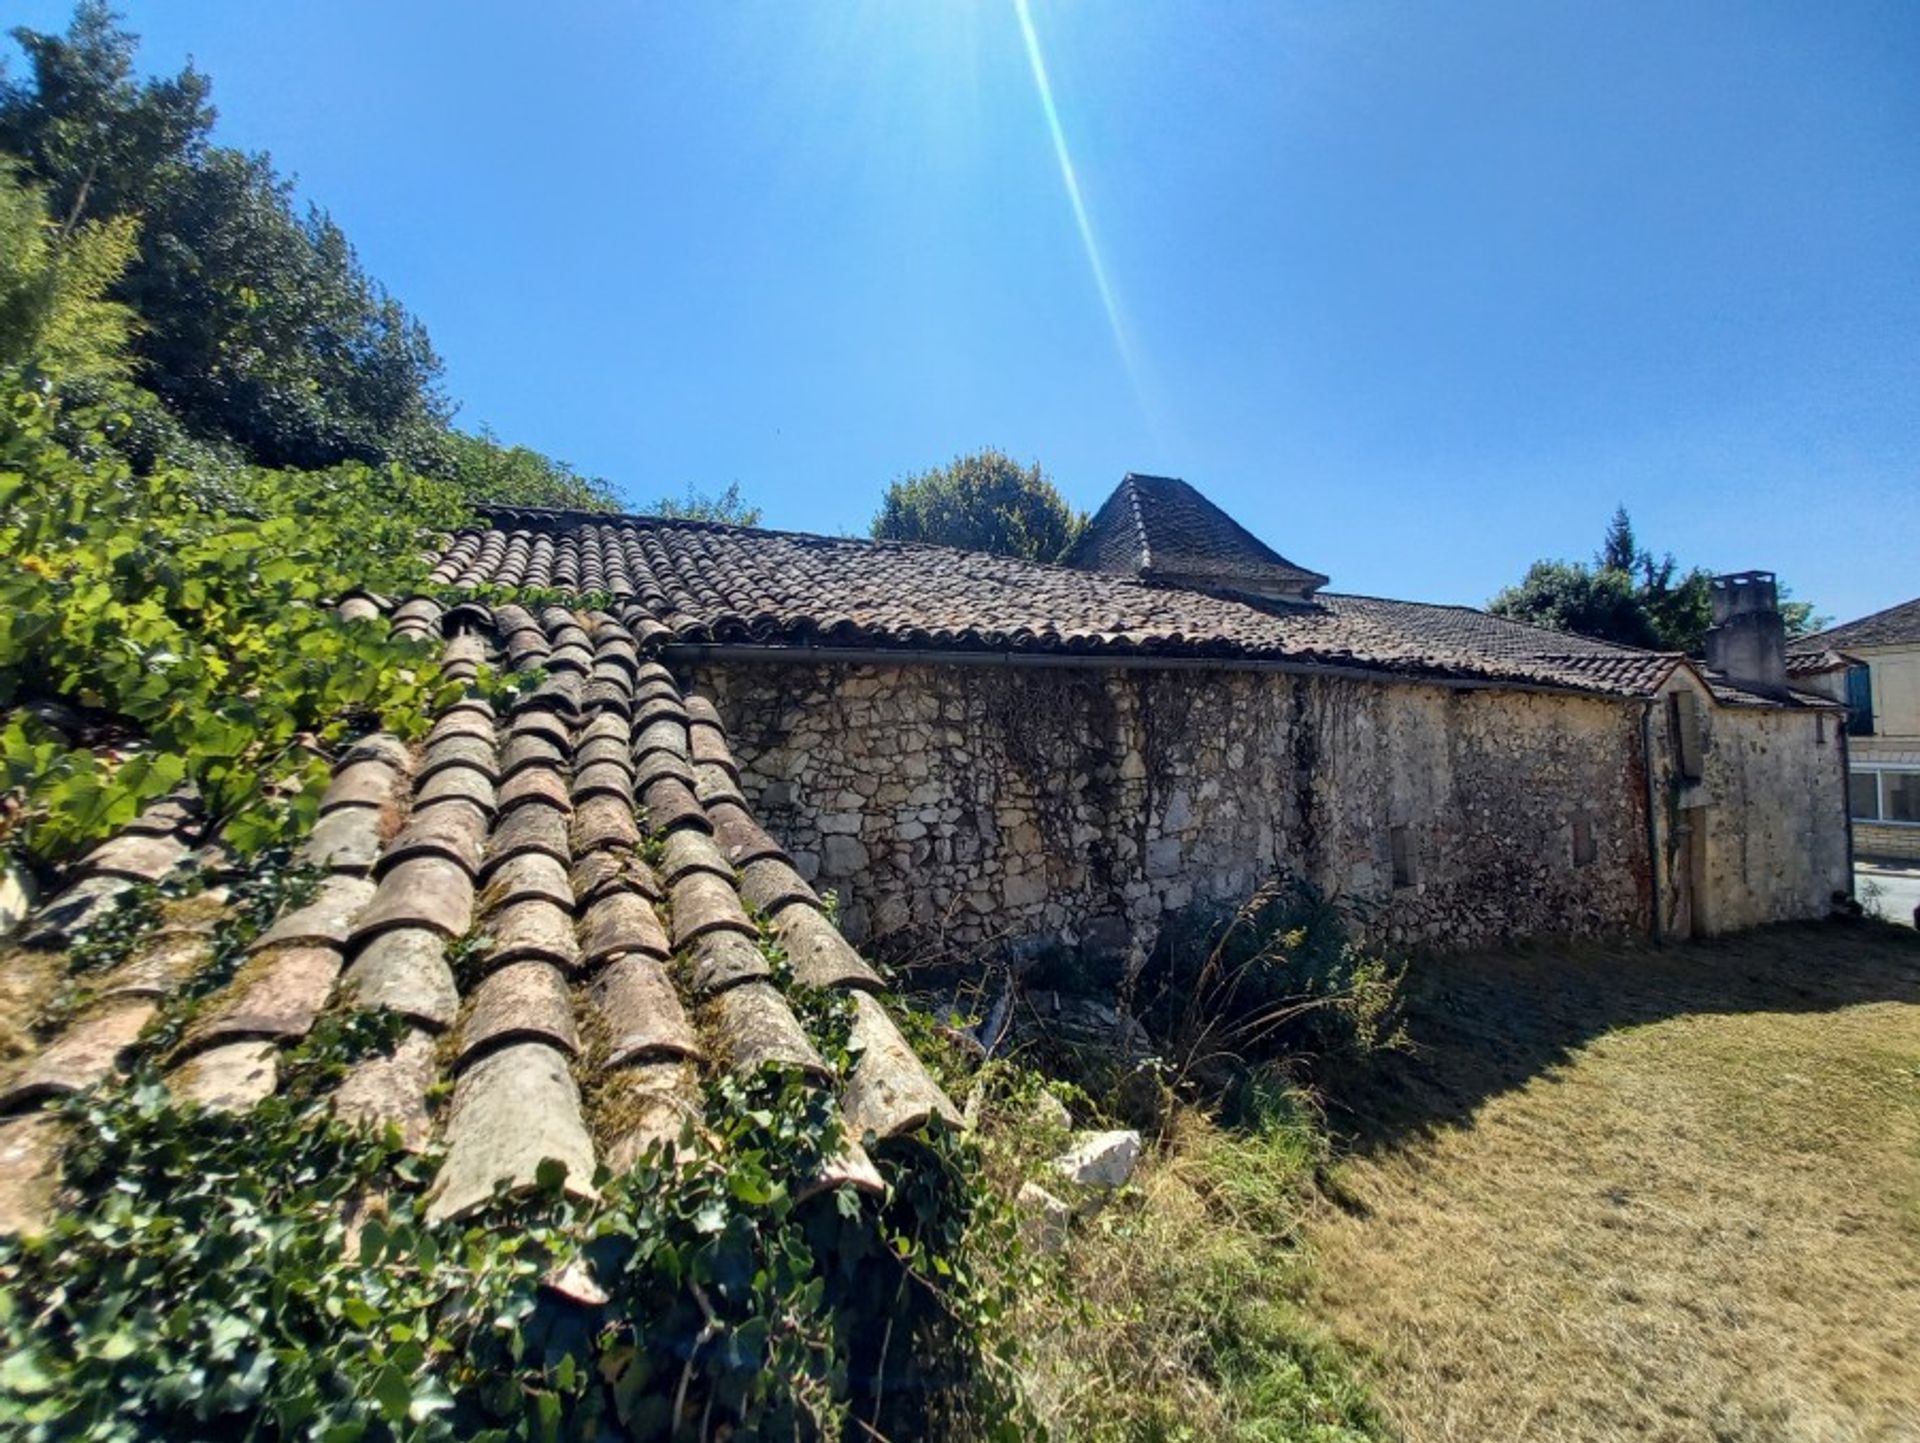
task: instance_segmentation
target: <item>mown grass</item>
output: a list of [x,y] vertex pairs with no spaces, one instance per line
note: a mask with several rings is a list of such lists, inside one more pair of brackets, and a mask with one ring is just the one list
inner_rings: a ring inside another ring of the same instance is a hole
[[1360,1356],[1392,1425],[1413,1443],[1519,1439],[1728,1443],[1869,1443],[1920,1438],[1920,937],[1889,926],[1790,927],[1664,950],[1601,947],[1450,959],[1415,967],[1407,996],[1412,1055],[1376,1061],[1334,1098],[1348,1149],[1309,1228],[1313,1306]]

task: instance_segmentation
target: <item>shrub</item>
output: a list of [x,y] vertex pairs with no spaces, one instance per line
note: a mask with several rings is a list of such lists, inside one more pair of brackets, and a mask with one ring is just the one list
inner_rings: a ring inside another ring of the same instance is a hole
[[1284,1057],[1296,1062],[1369,1052],[1400,1040],[1398,995],[1402,969],[1353,942],[1350,914],[1297,879],[1279,878],[1264,883],[1239,907],[1193,905],[1169,921],[1131,989],[1131,1000],[1164,1052],[1171,1081],[1228,1088],[1253,1064]]

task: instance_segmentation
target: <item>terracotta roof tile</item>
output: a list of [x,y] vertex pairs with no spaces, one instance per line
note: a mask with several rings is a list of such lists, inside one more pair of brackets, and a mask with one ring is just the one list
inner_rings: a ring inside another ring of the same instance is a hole
[[[665,643],[1049,653],[1268,662],[1375,671],[1428,679],[1497,682],[1626,696],[1648,696],[1682,659],[1536,628],[1468,608],[1319,592],[1309,599],[1286,601],[1155,584],[1130,567],[1122,574],[917,544],[867,541],[654,518],[499,508],[487,528],[453,536],[438,558],[436,575],[454,587],[574,585],[611,594],[613,611],[634,635],[658,633]],[[635,670],[635,757],[655,748],[721,766],[719,733],[688,739],[689,710],[644,662]],[[1267,557],[1258,564],[1314,578],[1248,538]],[[1241,554],[1213,543],[1209,555]],[[663,718],[682,725],[651,730]]]
[[[438,1218],[468,1213],[502,1189],[530,1187],[548,1157],[566,1165],[570,1188],[588,1194],[597,1158],[631,1164],[641,1147],[702,1123],[702,1070],[796,1067],[831,1095],[844,1094],[858,1133],[959,1121],[870,994],[882,980],[839,935],[735,790],[707,811],[687,785],[687,718],[725,750],[710,704],[684,704],[669,672],[639,654],[620,619],[569,612],[405,603],[397,610],[425,633],[445,620],[463,630],[447,646],[459,658],[513,651],[512,636],[590,637],[615,695],[639,676],[653,714],[680,739],[678,749],[643,741],[615,710],[571,718],[535,690],[501,717],[465,698],[441,712],[422,760],[388,737],[351,749],[336,770],[328,813],[306,853],[334,868],[313,896],[269,927],[235,981],[211,997],[167,1079],[179,1096],[213,1107],[245,1109],[278,1087],[277,1048],[308,1032],[325,1006],[391,1009],[408,1023],[396,1052],[354,1064],[335,1098],[343,1116],[399,1127],[408,1146],[425,1149],[439,1131],[447,1147],[430,1206]],[[209,923],[160,931],[116,972],[113,991],[0,1083],[0,1111],[16,1112],[111,1073],[168,995],[210,959]],[[773,914],[795,983],[859,988],[856,1063],[839,1077],[783,994],[789,972],[771,963],[748,906]],[[19,1147],[0,1147],[0,1205],[14,1211],[48,1201],[32,1115],[0,1120]],[[812,1183],[880,1187],[880,1177],[855,1140]],[[108,907],[133,881],[99,874],[62,893],[67,909]],[[147,818],[129,836],[164,839],[185,856],[191,807]],[[486,779],[516,749],[525,754],[504,763],[498,810],[445,788],[447,778]],[[619,1130],[597,1139],[580,1102],[589,1079]],[[646,831],[623,781],[654,760]],[[449,949],[468,936],[482,940],[475,961],[456,974]],[[427,1098],[450,1075],[453,1104],[438,1128]],[[636,853],[642,842],[662,847],[669,886]],[[708,1056],[691,1017],[700,1009],[718,1052]],[[522,669],[542,665],[540,648],[521,647]],[[115,842],[103,854],[134,856],[135,842]],[[751,880],[740,877],[730,847],[744,853]],[[435,1038],[451,1030],[457,1049],[443,1054]],[[699,769],[732,779],[717,759]]]

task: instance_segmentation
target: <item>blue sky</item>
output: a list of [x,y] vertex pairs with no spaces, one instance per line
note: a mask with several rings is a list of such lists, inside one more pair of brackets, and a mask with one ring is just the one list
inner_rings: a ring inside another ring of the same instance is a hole
[[[147,67],[172,69],[189,54],[213,77],[224,142],[267,151],[342,222],[369,268],[429,324],[462,418],[614,479],[630,502],[737,481],[775,527],[863,532],[887,480],[988,443],[1042,463],[1075,504],[1091,510],[1127,469],[1184,475],[1274,546],[1348,590],[1479,604],[1539,555],[1587,556],[1618,500],[1649,543],[1720,570],[1765,566],[1841,620],[1920,593],[1920,5],[1891,3],[1295,3],[1160,5],[1031,0],[1030,19],[1087,222],[1077,223],[1015,0],[668,5],[153,2],[125,6]],[[67,5],[15,0],[19,21],[60,29]]]

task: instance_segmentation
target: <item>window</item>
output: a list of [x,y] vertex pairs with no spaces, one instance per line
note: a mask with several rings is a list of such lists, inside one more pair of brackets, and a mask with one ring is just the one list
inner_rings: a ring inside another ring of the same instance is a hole
[[1858,821],[1920,826],[1920,770],[1861,769],[1851,772],[1849,778],[1849,800],[1851,817]]
[[1882,796],[1882,816],[1885,821],[1920,825],[1920,772],[1883,771],[1880,775]]
[[1397,888],[1411,887],[1418,883],[1410,829],[1404,825],[1390,826],[1389,838],[1393,877],[1393,885]]
[[1668,698],[1669,740],[1677,773],[1684,781],[1699,781],[1703,774],[1703,758],[1704,742],[1698,696],[1689,690],[1671,693]]
[[1572,862],[1577,867],[1584,867],[1592,864],[1597,858],[1597,849],[1592,821],[1584,816],[1578,816],[1572,820]]
[[1854,666],[1846,672],[1846,695],[1848,711],[1846,729],[1848,736],[1874,736],[1873,702],[1870,669],[1865,666]]
[[1849,792],[1850,814],[1855,820],[1874,821],[1879,820],[1879,772],[1855,770],[1849,774]]

